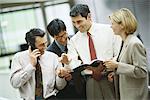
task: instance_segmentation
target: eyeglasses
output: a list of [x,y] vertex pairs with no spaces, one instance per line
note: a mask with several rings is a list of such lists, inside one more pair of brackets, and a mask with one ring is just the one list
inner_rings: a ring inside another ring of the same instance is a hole
[[60,32],[61,35],[57,35],[56,37],[57,39],[61,39],[67,36],[67,32],[65,31]]

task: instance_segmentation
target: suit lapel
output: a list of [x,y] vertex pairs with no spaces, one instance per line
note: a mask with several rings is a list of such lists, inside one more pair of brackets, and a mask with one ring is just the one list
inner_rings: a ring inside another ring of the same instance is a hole
[[125,41],[124,42],[123,47],[118,60],[120,61],[122,57],[126,51],[130,42],[131,39],[133,35],[128,35]]
[[62,53],[60,48],[58,46],[54,40],[53,44],[54,52],[60,57]]

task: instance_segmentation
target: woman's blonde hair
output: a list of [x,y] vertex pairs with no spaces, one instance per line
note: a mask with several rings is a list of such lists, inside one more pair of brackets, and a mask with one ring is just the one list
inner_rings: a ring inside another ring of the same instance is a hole
[[123,24],[121,25],[123,26],[126,33],[127,34],[132,34],[136,31],[137,27],[137,21],[135,17],[131,11],[129,9],[125,8],[121,8],[121,9],[111,14],[113,15],[109,16],[110,20],[112,20],[119,24]]

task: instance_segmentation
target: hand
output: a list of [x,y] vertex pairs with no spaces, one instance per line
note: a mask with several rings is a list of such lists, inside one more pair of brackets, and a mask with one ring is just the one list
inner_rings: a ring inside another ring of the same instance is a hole
[[65,80],[70,81],[72,79],[72,75],[69,73],[64,76]]
[[70,62],[68,57],[67,54],[63,53],[62,54],[60,58],[60,62],[64,64],[69,64],[69,62]]
[[108,81],[113,82],[114,72],[110,72],[112,73],[109,73],[107,77],[108,79]]
[[65,70],[69,73],[73,72],[73,70],[71,69],[69,65],[64,64],[64,66]]
[[107,70],[115,70],[115,68],[118,68],[118,62],[114,60],[106,60],[108,61],[104,61],[104,65],[106,66]]
[[31,48],[31,47],[30,45],[28,49],[29,51],[30,61],[33,66],[35,66],[37,62],[37,57],[41,56],[41,54],[39,50],[40,49],[36,49],[32,51]]
[[56,72],[57,72],[57,75],[61,78],[67,77],[67,76],[70,72],[66,69],[63,67],[59,68],[58,68]]
[[92,77],[96,80],[98,81],[101,80],[102,74],[103,70],[104,72],[105,67],[101,64],[100,63],[97,67],[87,66],[87,68],[85,69],[92,70]]

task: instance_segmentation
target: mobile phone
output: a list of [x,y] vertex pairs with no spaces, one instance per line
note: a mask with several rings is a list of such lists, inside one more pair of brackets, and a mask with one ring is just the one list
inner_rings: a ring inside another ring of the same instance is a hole
[[38,48],[35,47],[35,44],[31,43],[29,43],[29,46],[31,46],[31,48],[32,51]]
[[[30,45],[31,47],[32,52],[34,50],[38,48],[36,48],[34,43],[29,43],[29,47]],[[39,60],[39,57],[37,57],[37,60]]]
[[32,46],[31,47],[32,52],[33,50],[38,49],[36,47]]

